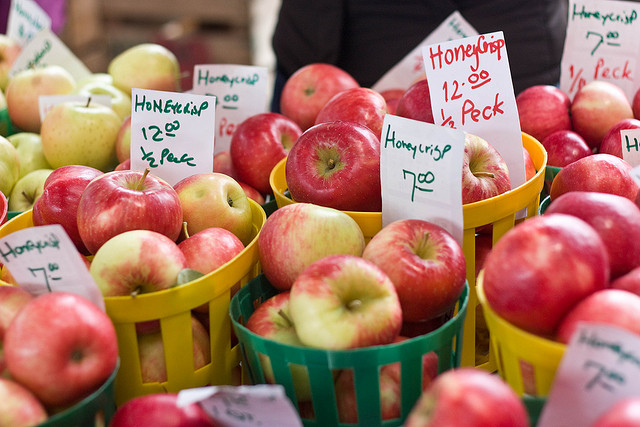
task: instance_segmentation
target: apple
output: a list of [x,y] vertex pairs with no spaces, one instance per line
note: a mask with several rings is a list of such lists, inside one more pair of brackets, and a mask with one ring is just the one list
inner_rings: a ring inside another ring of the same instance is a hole
[[345,213],[335,209],[307,203],[296,203],[281,207],[273,212],[264,223],[258,236],[258,254],[262,271],[271,284],[280,291],[290,289],[298,275],[313,262],[330,255],[346,254],[361,256],[365,247],[365,239],[361,229],[352,217]]
[[387,89],[380,92],[386,102],[387,110],[388,114],[396,114],[398,102],[404,93],[406,89],[394,88],[390,88],[392,89]]
[[482,284],[487,303],[498,315],[515,326],[531,333],[547,336],[553,335],[562,318],[576,303],[588,295],[608,286],[610,270],[606,246],[597,231],[584,221],[574,216],[560,213],[546,214],[531,218],[517,224],[503,235],[493,246],[484,263]]
[[0,192],[2,192],[5,197],[9,197],[14,186],[20,176],[20,161],[17,149],[4,137],[0,136]]
[[474,134],[465,133],[465,146],[463,158],[462,181],[462,203],[466,204],[475,202],[499,195],[511,189],[509,172],[505,161],[499,153],[488,141]]
[[44,190],[33,206],[32,217],[35,226],[53,224],[60,224],[68,235],[78,250],[84,255],[89,255],[89,252],[82,240],[78,229],[77,220],[78,205],[83,192],[90,181],[104,173],[99,170],[89,166],[77,165],[68,165],[55,169],[48,177],[44,184]]
[[280,108],[282,114],[292,119],[304,131],[313,125],[319,111],[334,95],[344,90],[361,86],[358,82],[347,72],[336,66],[326,63],[312,63],[301,67],[286,80],[281,93]]
[[289,152],[286,162],[286,181],[292,198],[298,202],[306,202],[348,211],[380,212],[382,203],[380,177],[380,140],[370,129],[357,123],[342,121],[317,124],[303,133]]
[[223,228],[217,227],[210,227],[187,237],[178,244],[178,247],[185,256],[187,268],[193,269],[203,274],[207,274],[217,269],[231,260],[241,252],[245,247],[235,234]]
[[333,350],[340,350],[392,343],[399,334],[402,324],[402,311],[396,290],[390,278],[374,264],[358,256],[350,255],[331,255],[320,259],[307,266],[298,276],[291,287],[289,306],[290,314],[301,342],[309,347]]
[[8,199],[8,207],[10,211],[16,211],[21,212],[29,210],[42,194],[44,190],[44,184],[49,175],[53,172],[53,169],[37,169],[27,174],[18,180],[14,186]]
[[183,213],[183,220],[187,222],[187,229],[190,236],[209,227],[219,227],[227,229],[236,235],[245,246],[251,241],[253,219],[250,203],[246,194],[238,182],[229,176],[221,173],[211,172],[196,174],[184,178],[173,186],[178,195]]
[[149,173],[148,169],[143,172],[134,170],[112,171],[101,175],[91,181],[84,189],[77,207],[77,224],[80,237],[90,253],[94,253],[110,238],[125,231],[137,229],[151,230],[162,234],[175,242],[178,238],[182,229],[183,215],[181,203],[177,193],[174,188],[163,180]]
[[179,272],[187,267],[185,256],[179,248],[176,243],[163,234],[150,230],[138,230],[124,231],[107,240],[96,252],[91,263],[89,271],[102,293],[105,297],[134,295],[167,289],[176,285]]
[[239,180],[239,177],[233,163],[230,152],[229,150],[225,150],[215,154],[213,160],[213,172],[223,173],[235,179],[235,180]]
[[113,170],[117,163],[115,144],[122,121],[118,115],[110,108],[100,104],[88,102],[67,101],[54,106],[45,116],[40,130],[43,152],[46,159],[53,168],[74,164],[90,166],[105,172]]
[[591,148],[598,148],[607,132],[613,125],[626,118],[633,118],[633,113],[631,105],[624,91],[614,83],[604,80],[594,80],[581,87],[576,93],[571,104],[570,112],[573,130],[580,134]]
[[248,198],[252,199],[253,200],[257,203],[261,205],[265,204],[266,201],[264,196],[258,190],[247,184],[239,181],[240,182],[238,182],[244,191]]
[[131,161],[130,159],[126,159],[117,165],[114,170],[127,170],[131,169]]
[[124,120],[131,115],[132,107],[132,101],[130,95],[117,87],[113,84],[97,80],[84,83],[83,85],[78,84],[74,93],[90,97],[93,95],[108,95],[111,100],[111,107],[121,120]]
[[197,402],[184,406],[178,406],[178,393],[154,393],[135,397],[123,403],[112,416],[109,427],[137,427],[143,425],[152,425],[156,427],[174,427],[178,425],[186,427],[213,427],[217,425]]
[[545,210],[545,214],[554,213],[562,213],[575,216],[585,221],[597,231],[607,248],[611,278],[616,278],[629,272],[640,265],[640,208],[632,201],[627,198],[613,194],[598,192],[573,191],[564,194],[553,200]]
[[20,177],[24,176],[30,172],[39,169],[50,169],[52,168],[44,156],[40,134],[29,132],[19,132],[14,134],[7,136],[7,140],[15,147],[19,155]]
[[243,182],[256,189],[262,194],[267,194],[271,192],[269,179],[271,171],[279,161],[286,157],[290,149],[295,143],[302,132],[299,126],[291,119],[281,114],[270,112],[250,116],[238,125],[231,138],[229,152],[238,181]]
[[5,92],[9,81],[9,73],[16,59],[21,53],[22,49],[19,43],[14,39],[5,34],[0,34],[0,91]]
[[73,76],[63,67],[56,65],[46,65],[38,68],[29,68],[18,72],[10,79],[5,92],[8,112],[11,122],[22,131],[40,133],[41,125],[38,97],[45,95],[64,95],[71,94],[75,88],[76,82]]
[[3,343],[5,334],[8,327],[19,311],[29,302],[33,299],[33,295],[24,289],[17,286],[0,286],[0,376],[5,377],[9,377],[4,357]]
[[640,396],[630,396],[619,399],[602,413],[594,422],[590,427],[634,427],[640,424]]
[[621,195],[635,202],[639,187],[633,179],[631,165],[619,157],[605,153],[597,153],[577,160],[563,167],[556,175],[552,182],[549,193],[552,200],[569,191],[595,191]]
[[426,79],[421,79],[414,83],[406,90],[398,101],[396,108],[396,115],[411,119],[430,123],[434,123],[429,88],[428,83]]
[[568,344],[577,329],[579,323],[585,322],[603,324],[615,326],[640,336],[640,296],[621,289],[602,289],[587,296],[576,304],[563,318],[557,329],[556,338],[561,343]]
[[516,97],[516,102],[521,130],[526,133],[541,141],[554,132],[562,130],[571,130],[572,126],[570,114],[571,101],[568,95],[556,86],[543,84],[539,84],[527,88],[521,92]]
[[357,87],[342,91],[335,95],[325,104],[316,117],[315,124],[340,120],[355,122],[363,125],[369,128],[380,139],[382,132],[384,117],[387,113],[386,101],[380,93],[372,89],[363,87]]
[[48,418],[48,414],[45,408],[35,395],[28,389],[16,381],[5,378],[0,378],[0,425],[18,427],[27,427],[39,425],[45,422]]
[[466,277],[466,263],[462,247],[448,231],[433,223],[418,219],[406,219],[392,222],[381,229],[367,244],[361,256],[376,265],[389,276],[395,287],[402,307],[403,320],[409,322],[417,322],[429,320],[443,315],[451,310],[464,290]]
[[180,68],[178,60],[174,53],[162,45],[155,43],[140,43],[121,52],[109,62],[107,70],[113,80],[112,84],[130,96],[132,88],[177,92],[180,91]]
[[530,427],[529,415],[522,400],[510,386],[498,376],[484,370],[468,367],[463,367],[441,373],[420,397],[411,410],[404,424],[405,427],[473,426],[495,426]]
[[622,147],[622,143],[621,130],[640,129],[640,120],[633,118],[626,118],[613,125],[604,136],[597,152],[611,154],[621,158],[623,158]]
[[130,113],[123,121],[116,137],[115,147],[117,160],[120,164],[126,160],[130,159],[131,129],[131,117]]
[[37,296],[20,310],[7,329],[4,340],[4,351],[8,369],[12,377],[32,391],[47,408],[55,408],[66,407],[77,402],[99,388],[113,372],[118,360],[118,342],[114,326],[107,314],[91,301],[76,294],[59,291]]
[[557,167],[563,167],[579,159],[593,154],[592,150],[587,144],[583,137],[576,132],[571,130],[558,130],[548,135],[540,141],[547,152],[548,159],[547,165]]
[[610,288],[624,290],[635,294],[640,296],[640,267],[637,267],[623,275],[611,280]]
[[536,167],[532,159],[530,154],[527,150],[523,148],[523,153],[525,169],[525,177],[526,181],[528,181],[534,177],[537,172]]
[[634,118],[639,119],[640,119],[640,87],[639,87],[634,96],[632,100],[632,109]]

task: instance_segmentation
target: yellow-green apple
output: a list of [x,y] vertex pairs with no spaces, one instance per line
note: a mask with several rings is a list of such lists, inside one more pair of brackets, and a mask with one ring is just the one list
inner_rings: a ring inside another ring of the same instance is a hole
[[445,229],[431,222],[418,219],[396,220],[382,228],[367,244],[361,256],[376,265],[389,276],[395,287],[402,307],[403,320],[409,322],[418,322],[434,319],[452,310],[464,289],[466,277],[466,262],[460,243]]
[[311,263],[329,255],[347,254],[357,256],[361,256],[365,247],[365,241],[362,231],[354,219],[345,213],[335,209],[307,203],[295,203],[278,208],[267,218],[258,236],[258,252],[262,271],[271,284],[279,290],[289,290],[298,275]]
[[8,327],[17,314],[27,303],[33,299],[33,295],[24,289],[18,286],[8,286],[4,285],[0,287],[0,377],[9,377],[4,357],[3,343],[5,334]]
[[567,345],[581,323],[595,323],[615,326],[640,336],[640,296],[621,289],[614,289],[608,288],[600,290],[589,295],[575,304],[564,317],[558,326],[556,340]]
[[511,386],[500,377],[484,370],[468,367],[463,367],[444,372],[437,376],[431,386],[423,392],[411,410],[405,422],[404,427],[470,426],[495,426],[530,427],[530,417],[522,400]]
[[601,413],[590,427],[633,427],[640,424],[640,396],[634,395],[636,396],[622,397],[610,406]]
[[289,306],[290,314],[301,342],[310,347],[334,350],[350,349],[391,343],[398,337],[402,323],[402,311],[396,290],[390,278],[377,266],[359,256],[349,255],[330,255],[313,262],[300,273],[291,287]]
[[576,93],[571,104],[570,113],[573,130],[580,134],[591,148],[597,149],[601,143],[603,138],[611,127],[625,118],[634,118],[631,104],[623,90],[614,83],[604,80],[594,80],[581,87]]
[[6,331],[4,342],[4,351],[8,369],[11,376],[32,391],[47,408],[61,408],[74,404],[99,388],[114,371],[118,358],[118,342],[113,323],[104,311],[91,301],[76,294],[59,291],[38,295],[20,310]]
[[43,152],[50,165],[54,168],[72,164],[90,166],[105,172],[113,169],[117,163],[115,147],[117,135],[122,123],[120,117],[110,108],[89,100],[89,103],[72,101],[63,102],[55,106],[47,113],[42,122],[41,136]]
[[396,114],[398,102],[404,93],[406,89],[394,88],[390,88],[392,89],[387,89],[380,92],[386,102],[387,110],[388,114]]
[[465,146],[463,158],[462,179],[462,203],[465,204],[475,202],[499,195],[511,189],[510,177],[508,168],[505,161],[497,150],[486,140],[476,135],[469,133],[465,133]]
[[609,193],[582,191],[572,191],[553,199],[544,213],[562,213],[575,216],[585,221],[597,231],[607,248],[611,279],[614,279],[629,272],[640,265],[640,208],[632,201],[625,197]]
[[227,229],[236,235],[245,246],[251,241],[253,219],[250,202],[246,194],[238,182],[229,176],[221,173],[211,172],[196,174],[184,178],[173,186],[178,195],[183,210],[183,220],[187,222],[187,229],[190,236],[209,227],[219,227]]
[[99,81],[90,81],[78,86],[74,92],[74,93],[85,96],[100,95],[108,95],[111,100],[111,107],[122,120],[131,115],[131,111],[132,103],[130,95],[112,84]]
[[189,236],[178,244],[179,249],[182,251],[186,259],[187,267],[203,274],[207,274],[217,269],[231,260],[241,252],[245,247],[238,237],[230,231],[219,227],[210,227]]
[[375,135],[379,138],[381,137],[384,117],[387,113],[386,101],[380,93],[370,88],[360,87],[343,90],[335,95],[325,104],[316,117],[315,124],[340,120],[354,122],[361,124],[372,130]]
[[336,66],[326,63],[312,63],[301,67],[286,80],[281,93],[280,106],[281,112],[298,124],[303,131],[312,126],[320,109],[335,95],[343,90],[360,86],[358,82],[346,71]]
[[213,172],[223,173],[239,181],[239,177],[236,171],[232,161],[231,154],[229,150],[225,150],[215,154],[213,160]]
[[67,165],[56,169],[50,174],[44,184],[44,191],[33,206],[32,217],[35,226],[53,224],[60,224],[63,228],[80,253],[84,255],[89,255],[89,251],[83,243],[78,230],[77,219],[78,207],[82,193],[91,180],[103,174],[100,170],[85,165]]
[[109,84],[113,84],[113,79],[111,75],[105,72],[93,72],[88,75],[77,80],[77,85],[78,87],[88,83],[99,82]]
[[640,129],[640,120],[633,118],[626,118],[613,125],[607,132],[603,138],[598,150],[599,153],[606,153],[614,155],[623,159],[623,150],[622,152],[623,143],[621,135],[621,130]]
[[215,427],[216,423],[211,418],[199,403],[193,403],[186,405],[178,405],[178,393],[162,392],[164,393],[153,393],[135,397],[123,403],[116,411],[113,415],[110,421],[109,427],[137,427],[143,425],[151,425],[159,427],[168,427],[171,425],[209,427]]
[[557,87],[552,85],[539,84],[527,88],[521,92],[516,97],[516,102],[521,130],[526,133],[541,141],[551,133],[562,130],[572,130],[571,118],[569,113],[571,104],[569,96],[563,91]]
[[380,140],[369,128],[354,122],[339,121],[318,124],[304,132],[290,150],[286,162],[285,174],[290,194],[294,201],[312,203],[347,211],[381,212],[380,153]]
[[6,426],[25,427],[40,425],[46,421],[49,416],[46,409],[34,394],[28,389],[16,381],[8,378],[0,378],[0,425]]
[[403,117],[425,122],[430,123],[434,123],[434,120],[431,105],[430,93],[428,83],[426,79],[421,79],[411,85],[403,94],[398,101],[396,108],[396,115]]
[[620,195],[635,201],[639,188],[633,178],[631,165],[619,157],[605,153],[596,153],[574,161],[562,168],[553,179],[550,189],[550,198],[554,199],[569,191],[596,191]]
[[0,136],[0,191],[8,198],[14,186],[20,176],[20,162],[19,155],[16,148],[4,137]]
[[269,179],[271,171],[279,161],[286,157],[290,149],[296,142],[302,132],[299,126],[291,119],[281,114],[270,112],[250,116],[239,124],[231,138],[229,151],[231,160],[239,182],[243,182],[256,189],[262,194],[271,194]]
[[488,305],[502,318],[525,331],[546,336],[553,335],[562,318],[576,303],[591,293],[607,287],[609,283],[610,269],[606,246],[597,231],[583,220],[571,215],[555,213],[531,218],[518,224],[502,236],[494,245],[485,259],[482,284]]
[[4,92],[6,90],[9,80],[9,74],[13,64],[22,51],[20,44],[14,39],[4,34],[0,34],[0,90]]
[[154,43],[141,43],[122,51],[109,62],[107,72],[111,75],[114,85],[131,97],[131,89],[136,88],[165,91],[180,91],[180,69],[178,60],[174,53],[162,45]]
[[176,243],[164,235],[154,231],[137,229],[123,232],[114,236],[101,246],[95,254],[90,264],[90,272],[96,283],[105,297],[135,295],[168,289],[176,284],[179,272],[186,268],[186,260]]
[[117,157],[119,164],[130,158],[131,132],[131,115],[129,114],[123,121],[116,137],[115,148]]
[[14,211],[21,212],[29,210],[42,194],[44,190],[44,185],[47,178],[53,171],[53,169],[38,169],[30,172],[18,180],[14,186],[8,199],[8,207],[10,211]]
[[579,159],[593,154],[592,150],[587,144],[585,140],[576,132],[572,130],[558,130],[548,135],[540,141],[547,152],[548,159],[547,165],[557,167],[563,167]]
[[46,159],[43,152],[40,135],[38,133],[28,132],[19,132],[6,137],[12,143],[18,152],[20,163],[20,178],[32,171],[39,169],[50,169],[52,168]]
[[22,131],[40,133],[41,127],[41,121],[39,107],[39,97],[45,95],[66,95],[72,93],[76,84],[74,77],[63,67],[56,65],[47,65],[37,68],[29,68],[18,72],[10,79],[5,92],[9,117],[14,125]]

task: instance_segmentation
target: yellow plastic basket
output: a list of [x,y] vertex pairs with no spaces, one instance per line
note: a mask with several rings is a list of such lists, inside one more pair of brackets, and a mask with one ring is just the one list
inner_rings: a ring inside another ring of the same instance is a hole
[[[253,238],[241,253],[219,269],[185,285],[162,291],[135,296],[111,297],[105,298],[106,311],[115,326],[119,344],[120,367],[115,382],[115,395],[118,406],[134,397],[159,392],[177,392],[182,389],[213,385],[235,384],[239,381],[241,355],[232,333],[232,326],[228,313],[230,302],[234,292],[259,274],[257,237],[267,217],[261,206],[250,200],[253,216]],[[147,383],[142,382],[136,327],[137,322],[160,320],[168,381]],[[209,329],[211,362],[199,369],[194,369],[191,324],[191,310],[204,304],[209,305]],[[23,228],[33,226],[31,211],[26,211],[4,224],[0,229],[0,237]]]
[[496,314],[487,303],[482,286],[482,272],[480,272],[476,286],[476,291],[489,329],[492,348],[496,357],[499,375],[518,393],[523,396],[546,397],[549,392],[559,365],[566,349],[566,345],[527,332],[511,324]]
[[[465,322],[463,338],[462,366],[475,366],[491,371],[497,370],[490,349],[485,357],[476,353],[476,309],[478,305],[475,289],[475,256],[477,228],[485,228],[490,224],[493,244],[515,225],[517,213],[526,209],[526,219],[537,215],[541,194],[544,184],[547,154],[543,146],[533,137],[523,132],[522,137],[523,146],[529,153],[537,171],[534,177],[522,185],[496,197],[469,204],[463,205],[464,230],[463,235],[463,249],[467,263],[467,279],[470,286],[469,307]],[[285,170],[286,157],[276,165],[270,174],[270,182],[278,208],[295,202],[288,196]],[[367,242],[382,228],[382,212],[360,212],[346,211],[360,226]]]

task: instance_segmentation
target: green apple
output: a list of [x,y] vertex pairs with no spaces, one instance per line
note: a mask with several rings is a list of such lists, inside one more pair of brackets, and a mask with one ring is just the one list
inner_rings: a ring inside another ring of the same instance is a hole
[[53,172],[53,169],[38,169],[27,174],[18,180],[10,194],[8,203],[9,211],[16,211],[21,212],[31,209],[36,200],[41,196],[44,190],[44,184],[49,175]]
[[7,197],[9,196],[15,184],[18,180],[20,176],[20,161],[18,152],[14,146],[4,137],[0,137],[0,191]]
[[180,70],[179,63],[175,54],[165,47],[154,43],[141,43],[125,50],[112,59],[108,66],[108,73],[113,77],[113,84],[131,96],[131,89],[136,88],[167,91],[180,91]]
[[46,159],[43,153],[40,134],[29,132],[20,132],[9,136],[7,138],[17,149],[20,161],[20,178],[32,171],[39,169],[51,169],[50,165]]
[[86,96],[99,95],[107,95],[111,97],[111,107],[118,115],[122,120],[131,115],[131,110],[132,104],[130,95],[119,89],[112,84],[97,80],[95,81],[89,81],[77,87],[75,93]]
[[3,92],[8,84],[10,70],[15,60],[21,52],[21,47],[17,41],[4,34],[0,34],[0,88]]
[[41,134],[43,153],[50,165],[54,168],[72,164],[90,166],[105,172],[113,170],[117,163],[115,148],[115,141],[122,122],[119,116],[110,108],[100,104],[72,101],[68,101],[57,105],[50,110],[43,120]]
[[109,84],[113,84],[113,78],[108,73],[98,72],[96,73],[92,73],[89,75],[78,80],[77,83],[77,87],[80,87],[88,83],[99,82]]

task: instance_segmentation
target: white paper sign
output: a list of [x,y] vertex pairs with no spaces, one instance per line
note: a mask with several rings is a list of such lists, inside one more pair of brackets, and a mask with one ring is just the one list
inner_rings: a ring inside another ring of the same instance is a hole
[[379,92],[391,89],[406,89],[419,79],[424,77],[424,64],[422,58],[422,47],[441,42],[453,40],[478,35],[477,31],[463,18],[459,11],[455,11],[446,19],[417,46],[399,62],[379,79],[371,88]]
[[73,76],[76,81],[89,77],[92,73],[84,64],[51,30],[45,29],[34,36],[22,49],[11,68],[10,73],[10,77],[14,76],[17,72],[27,69],[47,65],[58,65],[64,68]]
[[237,126],[247,118],[254,115],[267,112],[268,72],[266,67],[222,64],[223,65],[198,65],[194,66],[193,93],[204,95],[215,95],[217,100],[216,111],[215,152],[218,153],[229,149],[231,137]]
[[214,421],[216,426],[227,427],[260,426],[286,426],[295,427],[302,426],[301,420],[295,408],[286,395],[282,386],[277,384],[271,385],[260,384],[249,386],[213,386],[179,390],[177,404],[180,407],[198,402]]
[[624,397],[640,395],[640,337],[633,333],[611,325],[581,323],[572,338],[557,370],[552,387],[538,422],[538,427],[561,427],[588,426],[611,405]]
[[511,188],[517,187],[525,183],[525,176],[522,138],[504,37],[501,31],[424,47],[423,54],[434,120],[436,124],[460,129],[485,139],[499,152],[507,164],[511,181]]
[[621,142],[623,159],[633,167],[640,165],[640,129],[624,129],[620,131],[620,138]]
[[384,120],[381,139],[381,157],[380,161],[382,194],[382,220],[383,226],[400,219],[420,219],[432,222],[442,227],[451,233],[462,246],[463,235],[462,181],[461,176],[462,172],[465,136],[462,131],[387,114]]
[[207,173],[213,171],[215,108],[215,97],[166,91],[149,90],[132,88],[131,141],[131,169],[144,171],[148,166],[153,174],[174,185],[182,179],[198,173]]
[[78,294],[92,301],[104,310],[105,309],[103,296],[76,248],[62,226],[58,224],[29,227],[14,232],[0,239],[0,261],[7,267],[19,286],[34,295],[38,295],[55,291],[62,291]]
[[569,0],[568,22],[561,67],[560,88],[572,99],[580,87],[593,80],[607,80],[619,86],[631,100],[640,84],[638,74],[640,63],[640,3],[628,1],[600,0]]
[[112,102],[112,97],[109,95],[90,95],[92,96],[84,95],[44,95],[38,97],[40,117],[41,121],[42,121],[48,112],[57,105],[64,102],[82,102],[86,104],[88,102],[100,104],[111,108]]
[[22,46],[26,45],[31,38],[42,30],[51,28],[51,19],[47,13],[33,0],[12,0],[7,19],[7,28],[6,35],[15,40]]

